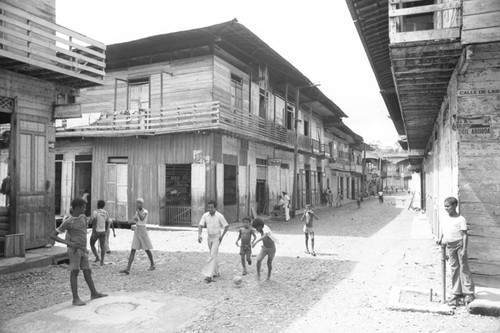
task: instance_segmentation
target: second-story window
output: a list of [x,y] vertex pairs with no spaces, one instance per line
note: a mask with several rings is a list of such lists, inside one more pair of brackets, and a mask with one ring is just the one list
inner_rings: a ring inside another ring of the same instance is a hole
[[242,78],[235,75],[231,74],[231,86],[230,90],[231,98],[231,107],[236,110],[242,110],[243,106],[243,82]]
[[129,110],[144,110],[149,109],[150,93],[149,95],[150,87],[149,82],[149,78],[141,78],[139,79],[129,80],[128,83],[129,94],[128,107]]
[[310,136],[310,128],[309,130],[310,123],[308,118],[304,117],[304,136]]
[[285,125],[288,130],[294,130],[294,110],[292,106],[288,105],[287,108],[285,116]]
[[267,118],[268,100],[268,92],[261,88],[259,90],[259,115],[260,117],[265,119]]

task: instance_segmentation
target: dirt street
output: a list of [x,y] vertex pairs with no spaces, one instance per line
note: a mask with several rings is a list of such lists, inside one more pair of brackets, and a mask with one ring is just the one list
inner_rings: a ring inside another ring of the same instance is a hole
[[[314,209],[321,220],[315,221],[316,243],[316,257],[304,253],[304,238],[300,216],[287,223],[274,220],[267,222],[279,239],[271,282],[257,283],[254,260],[240,288],[233,286],[233,277],[241,274],[240,258],[235,243],[237,236],[237,225],[232,225],[221,246],[221,277],[211,284],[204,283],[200,270],[207,256],[207,243],[198,244],[196,229],[188,231],[150,231],[157,269],[148,272],[149,262],[145,253],[139,250],[130,275],[122,275],[117,272],[125,267],[132,238],[132,230],[117,229],[117,237],[111,240],[112,254],[107,257],[105,266],[92,265],[94,280],[99,291],[110,293],[121,291],[152,291],[210,300],[212,304],[182,332],[500,332],[500,322],[498,318],[471,315],[461,306],[454,315],[393,311],[386,309],[390,290],[393,286],[431,288],[437,293],[435,300],[441,300],[440,250],[418,222],[419,212],[409,211],[401,199],[388,196],[382,205],[376,198],[365,200],[359,210],[354,203],[339,208],[319,207]],[[0,304],[4,305],[0,312],[0,322],[71,299],[67,266],[61,265],[0,276]],[[81,276],[79,283],[81,299],[89,299],[89,292]],[[268,269],[263,264],[263,275]],[[260,249],[254,248],[254,256]]]

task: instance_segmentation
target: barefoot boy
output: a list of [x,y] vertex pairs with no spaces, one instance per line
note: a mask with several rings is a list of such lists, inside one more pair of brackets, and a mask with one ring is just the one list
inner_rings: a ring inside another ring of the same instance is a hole
[[254,247],[258,242],[262,241],[263,244],[260,252],[257,258],[257,279],[260,280],[260,276],[261,264],[263,260],[266,256],[268,257],[267,261],[268,273],[266,280],[270,280],[272,269],[272,262],[276,252],[276,247],[275,245],[277,241],[273,234],[271,230],[268,226],[264,224],[263,219],[257,218],[253,221],[252,225],[262,236],[253,242],[252,247]]
[[[83,199],[77,198],[72,201],[71,205],[73,210],[71,217],[64,220],[60,227],[54,230],[50,236],[50,238],[56,241],[67,245],[71,271],[70,282],[73,299],[73,305],[81,306],[87,304],[78,297],[78,277],[80,269],[82,269],[85,280],[91,292],[91,299],[94,299],[107,296],[96,291],[92,277],[89,265],[87,245],[87,225],[85,212],[87,202]],[[64,240],[57,235],[66,231],[66,236]]]
[[465,296],[464,302],[468,304],[474,299],[474,285],[472,280],[468,262],[467,249],[468,240],[467,227],[467,220],[457,212],[458,199],[449,196],[444,202],[445,209],[448,214],[442,224],[442,234],[438,244],[447,247],[449,255],[449,263],[451,268],[452,282],[452,291],[453,295],[448,301],[449,304],[456,304],[458,300]]
[[[314,256],[316,256],[316,254],[314,248],[314,235],[313,222],[313,218],[319,219],[311,209],[311,205],[307,203],[301,220],[302,221],[306,220],[304,225],[303,230],[305,237],[305,243],[306,251],[304,251],[308,254],[310,253]],[[308,242],[310,236],[311,242],[311,246],[312,252],[310,252],[309,253]]]
[[[91,218],[93,230],[90,240],[90,246],[93,253],[95,257],[95,261],[99,262],[102,267],[104,264],[104,259],[106,251],[105,240],[106,242],[106,232],[109,228],[111,221],[109,214],[104,208],[105,204],[105,200],[98,200],[97,205],[97,210],[94,211]],[[99,241],[101,253],[100,259],[95,246],[97,240]]]
[[[250,223],[251,221],[249,217],[245,217],[243,220],[243,226],[239,230],[239,235],[236,241],[236,246],[240,246],[240,251],[241,261],[243,269],[242,275],[246,275],[247,273],[245,261],[246,260],[250,266],[251,264],[251,258],[252,250],[251,252],[252,247],[251,245],[253,236],[253,241],[255,241],[256,237],[254,230],[251,228]],[[241,240],[241,246],[237,243]]]

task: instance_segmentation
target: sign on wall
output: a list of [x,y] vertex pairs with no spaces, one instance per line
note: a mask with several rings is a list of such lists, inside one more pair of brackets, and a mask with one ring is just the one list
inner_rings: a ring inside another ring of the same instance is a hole
[[460,134],[480,134],[478,135],[487,134],[491,133],[491,116],[469,116],[471,117],[462,116],[457,118],[457,127]]
[[54,119],[63,119],[80,118],[82,117],[81,106],[80,104],[60,104],[54,106]]

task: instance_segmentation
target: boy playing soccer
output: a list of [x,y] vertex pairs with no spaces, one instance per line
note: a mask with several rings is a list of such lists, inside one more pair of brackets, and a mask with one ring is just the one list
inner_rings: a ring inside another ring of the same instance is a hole
[[270,280],[272,269],[272,262],[276,252],[276,246],[277,240],[274,236],[271,230],[268,226],[264,224],[263,220],[257,217],[252,223],[253,228],[255,228],[261,235],[261,237],[253,241],[252,247],[254,247],[258,242],[262,241],[263,244],[260,252],[257,258],[257,279],[260,280],[260,276],[261,264],[263,260],[266,256],[268,257],[267,261],[268,271],[267,279],[265,280]]
[[467,227],[467,220],[457,212],[458,200],[454,197],[448,197],[444,202],[444,206],[448,215],[443,222],[442,227],[442,234],[438,244],[447,247],[449,255],[449,263],[451,268],[452,282],[452,290],[453,296],[448,300],[447,304],[454,305],[457,301],[465,296],[464,302],[467,304],[474,300],[474,285],[472,280],[468,262],[467,249],[468,240]]
[[[89,265],[87,245],[87,225],[85,212],[87,202],[83,199],[77,198],[72,201],[71,205],[73,210],[71,217],[67,218],[59,227],[52,232],[50,238],[56,241],[67,245],[71,271],[70,282],[73,299],[73,305],[81,306],[87,304],[78,297],[78,277],[80,269],[82,269],[85,280],[91,292],[91,299],[94,299],[107,296],[98,292],[95,288],[91,274],[91,270]],[[60,238],[58,235],[66,231],[66,235],[65,239]]]
[[[314,256],[316,256],[316,254],[314,250],[314,235],[313,222],[313,218],[316,218],[316,220],[320,220],[319,219],[311,209],[311,205],[307,203],[301,221],[305,221],[304,228],[303,226],[303,231],[305,235],[305,241],[306,251],[304,251],[308,254],[310,253]],[[309,235],[311,239],[311,246],[312,252],[310,252],[309,251],[308,245]]]
[[[109,228],[111,221],[109,214],[104,208],[105,204],[104,200],[98,200],[97,205],[97,209],[93,213],[91,219],[93,230],[90,240],[91,249],[96,258],[95,260],[96,262],[100,261],[100,265],[103,266],[104,264],[104,259],[106,251],[105,241],[106,239],[106,232]],[[97,240],[99,240],[101,255],[100,260],[96,249],[95,244]],[[113,230],[114,233],[114,227]]]
[[[240,246],[240,251],[241,261],[243,268],[242,276],[247,274],[246,266],[245,262],[245,258],[249,265],[251,265],[251,258],[252,250],[251,252],[252,246],[251,247],[252,240],[252,236],[255,242],[256,236],[254,230],[250,226],[251,221],[249,217],[245,217],[243,220],[243,226],[239,230],[239,235],[236,241],[236,246]],[[241,240],[241,246],[237,243]]]

